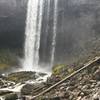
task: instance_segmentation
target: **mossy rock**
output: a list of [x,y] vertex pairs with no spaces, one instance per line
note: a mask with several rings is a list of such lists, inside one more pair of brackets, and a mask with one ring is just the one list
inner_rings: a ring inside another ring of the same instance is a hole
[[55,75],[59,75],[64,71],[67,66],[63,64],[59,64],[61,65],[57,65],[52,68],[52,72],[53,70],[52,74]]
[[32,85],[28,84],[26,85],[22,88],[21,93],[24,95],[28,95],[32,94],[32,89],[35,87]]
[[41,76],[42,77],[46,75],[45,73],[38,73],[30,71],[21,71],[23,72],[18,72],[9,74],[7,79],[10,81],[13,81],[17,83],[22,82],[24,82],[30,80],[35,80]]
[[17,94],[13,93],[9,93],[11,94],[8,94],[4,96],[5,98],[5,100],[16,100],[18,98]]
[[3,72],[7,71],[5,70],[9,70],[13,67],[11,66],[15,66],[18,65],[18,60],[16,52],[20,52],[16,50],[16,51],[9,49],[0,49],[0,73]]
[[35,72],[29,72],[21,71],[23,72],[18,72],[9,74],[8,76],[8,80],[13,81],[17,83],[27,81],[32,79],[36,79]]
[[5,95],[13,92],[9,91],[0,91],[0,96]]
[[4,84],[0,79],[0,86],[4,85]]
[[5,70],[9,68],[10,66],[10,65],[2,63],[0,63],[0,70]]
[[74,73],[74,68],[67,65],[61,64],[59,65],[57,65],[53,67],[52,71],[52,75],[58,75],[62,78],[63,78],[72,73],[73,71]]

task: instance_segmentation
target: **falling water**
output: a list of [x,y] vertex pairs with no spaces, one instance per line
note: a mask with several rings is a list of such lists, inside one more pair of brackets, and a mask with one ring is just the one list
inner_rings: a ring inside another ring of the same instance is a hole
[[48,19],[47,23],[48,21],[46,31],[46,35],[48,35],[49,24],[50,12],[50,0],[46,0],[48,1],[47,4],[48,2],[47,6],[48,4],[47,11],[47,21]]
[[39,58],[39,54],[40,38],[41,28],[42,14],[43,0],[30,0],[28,1],[27,10],[27,17],[26,22],[25,37],[25,48],[24,46],[25,53],[24,51],[25,55],[23,64],[24,70],[30,71],[31,70],[36,70],[38,66]]
[[57,12],[58,4],[58,0],[54,0],[54,16],[53,29],[53,35],[52,44],[51,57],[51,66],[53,66],[54,62],[55,52],[56,42],[57,28],[57,19],[58,13]]
[[[45,33],[46,31],[45,37],[44,48],[48,47],[47,46],[47,42],[49,31],[49,26],[50,14],[50,4],[51,0],[47,0],[47,14],[46,18],[47,22],[46,25],[46,29]],[[44,49],[43,53],[44,59],[46,59],[45,52],[46,54],[46,49]]]
[[[43,5],[44,0],[30,0],[28,1],[27,10],[26,26],[25,31],[25,48],[24,46],[25,53],[24,51],[25,55],[23,65],[24,70],[30,71],[31,70],[35,70],[36,72],[38,68],[39,58],[39,54],[40,42],[41,26],[43,10],[44,5]],[[54,15],[53,30],[52,48],[51,53],[51,66],[53,65],[54,61],[55,49],[56,43],[56,39],[57,23],[57,15],[58,17],[57,10],[58,0],[54,0]],[[48,7],[47,14],[48,14],[47,16],[49,20],[50,12],[50,0],[48,0]],[[48,30],[49,25],[47,25],[47,29],[45,30]]]
[[39,2],[38,9],[39,7],[38,11],[39,9],[38,13],[38,17],[37,21],[38,19],[37,28],[37,33],[36,37],[35,50],[36,51],[34,55],[35,62],[35,66],[36,64],[38,67],[39,60],[39,55],[40,41],[41,33],[42,21],[42,17],[43,11],[42,13],[44,5],[43,4],[43,0],[39,0]]
[[[45,25],[45,30],[42,30],[45,32],[43,34],[45,33],[44,37],[43,35],[44,40],[43,39],[43,43],[42,47],[43,45],[42,49],[43,47],[42,56],[43,59],[42,60],[41,66],[44,67],[45,71],[49,72],[47,71],[51,72],[51,68],[52,70],[51,65],[51,56],[48,54],[50,53],[51,55],[51,49],[50,51],[49,45],[50,47],[52,46],[48,43],[50,42],[51,43],[51,39],[49,38],[51,31],[50,32],[51,28],[51,24],[50,26],[51,20],[52,17],[50,17],[54,14],[51,13],[51,9],[52,5],[51,7],[52,1],[53,0],[45,0],[45,9],[44,7],[45,13],[45,17],[44,21]],[[49,49],[49,52],[48,51]]]
[[4,97],[0,97],[0,100],[5,100],[5,98]]

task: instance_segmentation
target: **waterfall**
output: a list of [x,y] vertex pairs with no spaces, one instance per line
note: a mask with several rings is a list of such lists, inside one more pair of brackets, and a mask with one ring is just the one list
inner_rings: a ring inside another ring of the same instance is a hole
[[[45,40],[44,44],[45,48],[46,48],[47,44],[47,41],[48,37],[47,39],[49,32],[48,33],[49,29],[49,25],[50,13],[50,4],[51,0],[47,0],[47,17],[46,18],[47,22],[46,27],[46,31],[44,32],[46,32],[45,36]],[[45,56],[46,49],[45,49],[44,50],[43,54],[44,53],[43,55]]]
[[35,64],[36,65],[38,66],[39,60],[39,55],[40,41],[41,33],[42,21],[42,17],[43,11],[42,13],[43,9],[43,0],[39,0],[39,2],[38,9],[39,7],[38,11],[39,10],[38,14],[38,18],[37,21],[38,19],[37,23],[38,21],[37,30],[36,40],[35,47],[35,51],[38,51],[36,52],[35,52],[34,57],[36,61]]
[[[30,0],[28,1],[27,10],[26,24],[25,33],[25,39],[24,54],[23,69],[27,71],[37,71],[39,67],[38,65],[39,63],[39,55],[40,41],[41,31],[42,21],[44,2],[46,1],[42,0]],[[53,21],[54,19],[53,24],[53,35],[52,42],[51,57],[51,67],[54,63],[55,51],[56,42],[57,28],[57,16],[58,16],[57,12],[58,0],[54,0],[54,12]],[[48,20],[46,32],[48,34],[49,23],[50,13],[50,0],[48,0],[47,18]]]
[[42,16],[43,0],[28,0],[27,11],[26,23],[25,34],[25,40],[24,55],[24,59],[23,66],[24,70],[29,71],[35,70],[34,71],[37,69],[39,60],[39,54],[40,40],[41,26]]
[[[48,33],[49,25],[50,13],[50,1],[52,0],[47,0],[47,6],[48,4],[47,11],[47,21],[46,34],[46,39],[47,39],[47,38],[49,31]],[[47,40],[46,40],[46,41],[47,41]]]
[[1,96],[0,95],[0,100],[5,100],[5,97]]
[[58,9],[57,11],[58,7],[58,0],[54,0],[54,17],[53,21],[54,19],[53,24],[53,35],[52,44],[51,57],[51,65],[52,67],[54,63],[55,53],[56,42],[57,28],[57,21],[58,11],[57,13]]

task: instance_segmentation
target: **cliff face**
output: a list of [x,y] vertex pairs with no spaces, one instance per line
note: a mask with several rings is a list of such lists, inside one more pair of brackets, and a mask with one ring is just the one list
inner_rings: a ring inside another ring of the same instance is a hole
[[[100,37],[99,32],[100,34],[100,28],[99,30],[100,24],[100,1],[98,0],[62,0],[57,0],[59,1],[58,6],[58,21],[57,30],[57,34],[56,43],[57,41],[56,48],[56,54],[55,52],[56,59],[55,59],[57,62],[62,61],[66,61],[72,59],[73,55],[74,56],[78,57],[77,56],[86,54],[91,51],[90,50],[94,49],[94,47],[92,44],[93,41],[94,43],[96,39]],[[53,17],[53,0],[51,0],[52,4],[50,15],[49,24],[49,33],[47,37],[48,38],[47,40],[43,39],[41,40],[41,57],[43,57],[43,56],[46,51],[49,57],[51,55],[49,51],[51,47],[50,47],[52,35]],[[47,24],[43,24],[42,35],[43,33],[42,38],[46,36],[46,28]],[[44,19],[47,19],[46,18],[46,13],[44,13]],[[46,47],[42,46],[45,42],[46,44],[45,43]],[[46,20],[44,20],[44,23],[47,23]],[[48,60],[45,57],[47,56],[44,56],[44,59]],[[47,8],[45,6],[45,12]],[[47,48],[47,50],[44,49]]]
[[0,47],[22,47],[22,45],[24,38],[24,28],[25,24],[26,8],[26,0],[0,0]]
[[[93,0],[59,0],[58,11],[59,11],[58,24],[59,22],[58,27],[57,44],[57,54],[62,54],[58,57],[56,58],[60,59],[61,58],[60,56],[62,55],[66,57],[67,56],[75,54],[76,51],[76,55],[78,54],[82,54],[79,52],[83,52],[87,51],[87,48],[85,46],[87,45],[86,42],[91,41],[96,37],[99,37],[100,29],[99,31],[100,23],[100,1],[96,0],[95,1]],[[62,52],[60,51],[65,50]],[[62,40],[64,41],[61,41]]]
[[[91,41],[95,39],[95,38],[99,38],[100,28],[100,1],[98,0],[58,0],[58,20],[57,31],[57,35],[56,42],[57,40],[56,49],[56,55],[55,53],[56,59],[54,60],[59,61],[63,60],[62,58],[64,58],[68,57],[68,58],[74,55],[79,55],[83,52],[88,51],[86,48],[86,45],[88,41]],[[10,47],[8,48],[17,47],[23,47],[24,39],[24,31],[25,25],[26,11],[27,5],[26,7],[27,1],[28,0],[0,0],[0,48],[5,47]],[[54,0],[51,0],[50,17],[50,19],[48,20],[46,19],[47,15],[46,10],[47,12],[47,1],[49,0],[44,0],[45,4],[43,18],[42,30],[41,41],[40,55],[42,59],[46,61],[48,56],[50,56],[51,43],[52,39],[52,35],[53,17],[53,12]],[[46,31],[47,23],[47,22],[49,22],[48,35]]]

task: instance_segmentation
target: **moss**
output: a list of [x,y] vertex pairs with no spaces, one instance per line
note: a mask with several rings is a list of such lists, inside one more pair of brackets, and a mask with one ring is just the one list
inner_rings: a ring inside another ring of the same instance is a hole
[[[16,64],[16,60],[17,60],[16,56],[7,52],[0,52],[0,64],[6,64],[11,65]],[[1,53],[2,53],[2,54],[1,55]]]
[[36,79],[36,77],[35,72],[29,72],[21,71],[23,72],[19,72],[13,73],[8,75],[8,80],[13,81],[17,83],[18,82],[23,82],[29,80],[33,79],[32,80]]
[[69,68],[68,71],[69,75],[70,74],[74,72],[74,68]]
[[11,91],[0,91],[0,96],[12,93]]
[[16,100],[17,98],[17,94],[13,93],[5,95],[5,100]]
[[7,70],[10,70],[8,69],[12,67],[11,66],[19,65],[18,64],[17,56],[15,52],[19,52],[17,51],[14,52],[14,50],[6,49],[0,49],[0,72]]
[[9,65],[7,64],[0,63],[0,70],[5,70],[9,68]]
[[53,70],[53,75],[60,75],[63,70],[64,72],[65,68],[66,67],[68,67],[66,65],[62,64],[54,66],[52,70]]

